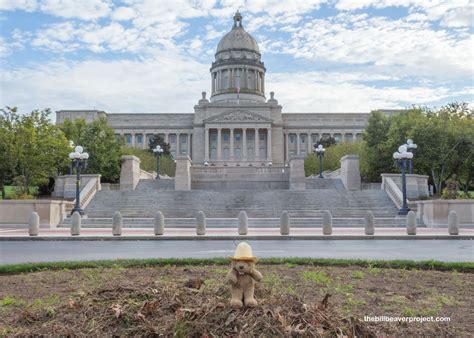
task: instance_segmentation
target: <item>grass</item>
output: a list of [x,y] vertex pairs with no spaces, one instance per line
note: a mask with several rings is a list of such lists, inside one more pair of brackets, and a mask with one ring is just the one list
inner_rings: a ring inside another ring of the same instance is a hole
[[[15,190],[15,186],[5,186],[6,199],[15,199],[17,196],[17,194]],[[38,192],[38,187],[36,186],[31,186],[30,189],[30,194],[36,196]],[[0,200],[2,200],[2,197],[0,192]]]
[[[97,268],[118,268],[168,266],[180,266],[191,265],[195,266],[214,265],[228,265],[230,261],[226,258],[208,258],[200,259],[188,258],[182,259],[171,258],[167,259],[129,259],[85,261],[46,262],[36,263],[27,263],[7,265],[0,265],[0,274],[13,274],[46,270],[83,269],[88,268],[92,269]],[[381,273],[381,268],[406,269],[432,270],[443,271],[455,271],[454,275],[459,272],[463,272],[474,273],[474,262],[442,262],[430,260],[426,261],[393,260],[389,261],[379,260],[339,259],[303,258],[267,258],[259,260],[259,264],[266,265],[272,264],[320,266],[357,266],[369,268],[369,273],[373,275],[377,275]],[[89,272],[92,276],[95,272]]]

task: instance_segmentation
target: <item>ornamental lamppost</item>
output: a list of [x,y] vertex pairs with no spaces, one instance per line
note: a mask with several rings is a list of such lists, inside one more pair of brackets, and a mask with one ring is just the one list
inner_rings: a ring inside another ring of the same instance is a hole
[[409,160],[413,158],[413,153],[409,152],[408,153],[408,148],[406,145],[402,145],[398,148],[398,152],[393,153],[393,158],[398,161],[401,162],[402,172],[402,191],[403,197],[402,206],[398,213],[400,215],[407,215],[408,211],[410,210],[408,207],[407,202],[406,179],[405,171],[406,169],[406,163],[407,159]]
[[317,145],[315,144],[312,146],[315,148],[315,152],[319,158],[320,162],[320,171],[319,178],[324,178],[322,174],[323,168],[323,161],[325,150],[325,149],[322,144]]
[[157,158],[157,174],[156,179],[160,179],[160,157],[164,151],[164,149],[159,145],[157,145],[153,150],[153,152]]
[[80,178],[81,170],[87,168],[87,159],[89,158],[89,154],[87,152],[83,152],[83,146],[76,146],[73,153],[72,151],[69,155],[69,157],[72,161],[72,168],[76,168],[76,196],[75,205],[71,212],[71,214],[77,211],[80,215],[84,215],[84,211],[80,207]]
[[[413,143],[413,141],[412,139],[408,139],[406,144],[408,152],[411,152],[413,155],[414,157],[417,147],[417,145]],[[412,174],[412,158],[408,159],[408,173],[411,174]]]

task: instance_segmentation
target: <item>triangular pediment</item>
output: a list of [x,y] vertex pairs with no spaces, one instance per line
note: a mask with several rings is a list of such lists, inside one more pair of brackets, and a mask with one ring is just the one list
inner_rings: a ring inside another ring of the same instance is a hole
[[260,115],[246,110],[242,110],[238,109],[238,110],[227,111],[217,115],[204,120],[205,123],[216,123],[235,122],[270,123],[272,122],[272,120]]

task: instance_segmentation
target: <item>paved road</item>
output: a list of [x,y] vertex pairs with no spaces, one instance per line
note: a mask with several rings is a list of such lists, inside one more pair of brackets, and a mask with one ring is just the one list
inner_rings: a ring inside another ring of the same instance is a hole
[[[0,264],[9,264],[29,262],[61,261],[70,260],[86,260],[139,258],[183,258],[188,257],[199,258],[231,256],[238,241],[224,240],[201,241],[193,240],[153,241],[131,241],[0,241]],[[381,259],[388,260],[398,259],[452,261],[474,261],[474,242],[470,240],[326,240],[319,241],[307,240],[292,240],[284,241],[264,240],[260,241],[248,241],[257,257],[296,257]]]

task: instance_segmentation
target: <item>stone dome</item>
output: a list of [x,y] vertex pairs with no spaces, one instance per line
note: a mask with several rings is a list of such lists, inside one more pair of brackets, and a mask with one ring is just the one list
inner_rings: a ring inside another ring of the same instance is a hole
[[217,47],[216,54],[227,51],[236,50],[244,50],[254,52],[260,54],[259,48],[257,43],[255,39],[248,33],[244,29],[242,25],[242,18],[241,14],[237,11],[234,17],[234,25],[231,31],[226,34],[220,41]]

